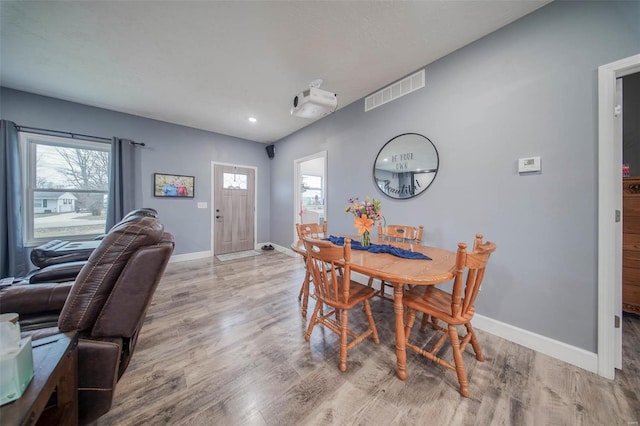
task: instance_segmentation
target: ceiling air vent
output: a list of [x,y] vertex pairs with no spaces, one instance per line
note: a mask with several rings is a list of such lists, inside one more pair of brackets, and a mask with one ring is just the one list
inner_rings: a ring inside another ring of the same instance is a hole
[[423,69],[415,73],[380,90],[365,98],[365,112],[373,109],[386,103],[424,87],[425,85],[425,70]]

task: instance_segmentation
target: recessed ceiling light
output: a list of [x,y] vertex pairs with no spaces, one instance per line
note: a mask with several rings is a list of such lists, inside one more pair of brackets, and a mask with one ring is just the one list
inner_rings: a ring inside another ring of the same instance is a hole
[[249,117],[248,120],[252,123],[258,122],[256,121],[258,120],[254,117]]

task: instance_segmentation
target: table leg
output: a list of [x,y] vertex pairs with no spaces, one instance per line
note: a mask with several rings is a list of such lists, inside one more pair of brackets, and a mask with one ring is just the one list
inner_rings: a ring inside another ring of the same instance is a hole
[[394,304],[396,335],[397,374],[401,380],[407,379],[406,366],[406,350],[405,343],[404,320],[404,313],[402,301],[404,288],[403,284],[394,283]]

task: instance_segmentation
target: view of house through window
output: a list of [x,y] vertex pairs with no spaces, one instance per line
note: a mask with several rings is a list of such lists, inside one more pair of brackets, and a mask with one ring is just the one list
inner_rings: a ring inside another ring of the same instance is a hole
[[25,215],[25,242],[33,244],[54,239],[81,239],[105,233],[111,154],[111,144],[21,132],[21,137],[24,171]]

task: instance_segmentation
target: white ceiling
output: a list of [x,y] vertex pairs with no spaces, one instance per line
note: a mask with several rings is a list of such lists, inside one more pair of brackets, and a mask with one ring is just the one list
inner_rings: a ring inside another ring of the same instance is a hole
[[[2,86],[266,143],[276,141],[310,124],[312,120],[290,116],[292,98],[314,79],[324,79],[322,89],[337,93],[339,109],[504,26],[544,5],[549,1],[282,1],[67,1],[2,1],[0,5],[0,82]],[[257,124],[248,123],[249,116],[257,117]]]

